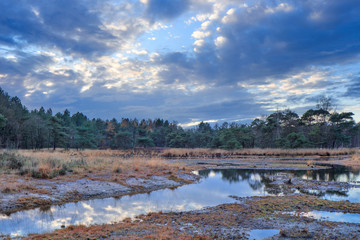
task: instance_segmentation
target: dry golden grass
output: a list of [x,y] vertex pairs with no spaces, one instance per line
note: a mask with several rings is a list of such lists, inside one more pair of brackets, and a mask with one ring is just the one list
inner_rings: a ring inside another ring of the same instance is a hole
[[18,182],[17,179],[12,176],[8,175],[2,175],[0,179],[1,179],[0,184],[0,192],[3,193],[12,193],[19,192],[23,189],[26,184]]
[[350,159],[346,161],[345,161],[344,165],[348,165],[349,166],[355,170],[359,170],[360,168],[360,150],[357,151],[357,152],[352,155],[351,159]]
[[22,168],[7,171],[17,172],[21,174],[39,178],[50,178],[59,177],[67,172],[67,177],[83,177],[90,174],[97,175],[101,180],[101,176],[111,176],[111,180],[117,181],[130,176],[143,177],[148,177],[152,175],[164,175],[164,173],[171,174],[168,172],[177,171],[180,169],[179,163],[170,163],[165,159],[158,156],[152,150],[130,150],[126,151],[110,150],[84,150],[80,151],[72,150],[64,150],[60,149],[55,151],[49,150],[37,150],[39,151],[28,150],[6,151],[12,154],[22,160]]
[[138,240],[142,239],[153,240],[170,240],[174,239],[185,240],[208,240],[213,238],[202,235],[197,235],[193,236],[185,232],[179,231],[178,229],[167,226],[159,225],[151,223],[139,222],[133,222],[129,219],[124,219],[121,223],[104,225],[95,225],[90,227],[82,226],[70,226],[64,229],[57,230],[52,233],[38,234],[34,234],[22,239],[61,239],[105,239]]
[[352,160],[356,162],[359,162],[360,164],[360,151],[358,151],[352,156]]
[[162,151],[159,155],[163,157],[176,158],[192,158],[190,157],[199,158],[210,157],[215,158],[243,156],[301,156],[330,156],[347,155],[351,155],[359,152],[359,149],[351,148],[325,149],[313,148],[315,149],[280,149],[268,148],[262,149],[258,148],[246,149],[234,150],[212,149],[187,149],[172,148]]
[[343,155],[347,155],[352,153],[355,151],[352,149],[347,148],[335,149],[319,149],[315,148],[317,149],[246,149],[239,151],[239,154],[258,155],[280,156],[303,156],[318,155],[322,156]]
[[[262,157],[277,157],[326,156],[352,156],[352,162],[360,162],[360,150],[347,148],[337,149],[246,149],[234,150],[212,149],[180,149],[171,148],[167,149],[142,149],[120,150],[69,150],[59,149],[55,151],[45,149],[33,151],[33,150],[1,151],[4,153],[10,153],[18,157],[22,162],[22,167],[17,170],[21,174],[39,178],[53,178],[67,173],[73,176],[82,176],[90,174],[96,174],[102,176],[117,175],[112,178],[117,180],[132,176],[144,177],[178,171],[183,168],[183,164],[175,161],[170,163],[167,159],[171,158],[179,159],[234,158],[241,158],[245,157],[251,159],[257,156]],[[16,169],[9,169],[5,170],[16,172]]]
[[168,158],[177,157],[190,157],[188,158],[195,157],[210,157],[208,156],[220,157],[232,153],[232,151],[229,151],[221,149],[214,149],[196,148],[192,149],[186,148],[170,148],[162,151],[159,155],[163,157],[170,157]]
[[167,148],[165,149],[142,149],[120,150],[109,150],[111,149],[103,150],[67,150],[59,149],[55,151],[43,149],[44,150],[21,150],[15,151],[23,156],[38,159],[44,159],[55,158],[64,161],[87,159],[87,161],[97,161],[100,159],[119,158],[123,158],[127,159],[136,157],[147,158],[162,158],[185,157],[189,158],[194,157],[223,157],[248,155],[263,156],[306,156],[315,155],[326,156],[349,155],[360,153],[360,149],[352,148],[322,149],[318,148],[310,149],[278,149],[268,148],[262,149],[258,148],[233,150],[198,148],[190,149],[192,148]]

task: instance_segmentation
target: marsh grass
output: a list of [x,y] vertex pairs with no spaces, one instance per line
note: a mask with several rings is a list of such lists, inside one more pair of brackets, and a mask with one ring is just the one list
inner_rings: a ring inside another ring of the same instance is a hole
[[360,163],[360,151],[357,151],[354,155],[353,153],[352,160],[359,163]]
[[3,152],[0,156],[0,168],[5,169],[12,169],[10,170],[16,169],[20,169],[24,164],[26,160],[26,159],[14,153],[10,152]]
[[[121,175],[140,175],[140,177],[151,175],[158,175],[173,171],[177,171],[185,166],[178,162],[170,162],[166,159],[185,159],[230,158],[275,157],[327,156],[351,156],[352,160],[360,162],[360,150],[344,148],[340,149],[248,149],[234,150],[212,149],[180,149],[171,148],[167,149],[142,149],[120,150],[69,150],[59,149],[55,151],[49,150],[24,150],[10,151],[2,150],[0,153],[0,172],[12,173],[39,178],[53,178],[71,173],[79,175],[93,173],[91,174],[106,175],[112,174]],[[313,164],[309,160],[308,165]]]
[[74,159],[67,160],[60,155],[60,157],[49,152],[42,152],[20,150],[18,151],[3,151],[0,155],[0,169],[8,173],[16,173],[20,175],[25,175],[30,176],[36,178],[53,178],[59,175],[65,175],[67,171],[71,171],[77,167],[84,166],[84,162]]
[[36,151],[30,150],[4,151],[0,155],[0,167],[1,171],[5,171],[36,178],[52,178],[71,173],[78,175],[82,175],[92,174],[105,176],[110,174],[125,175],[135,174],[136,175],[158,175],[167,170],[173,168],[180,168],[178,163],[169,164],[166,160],[156,155],[154,151],[142,150],[131,150],[127,151],[109,150],[85,150],[81,151],[71,150],[64,150],[60,149],[55,151],[49,150],[40,150]]
[[262,149],[257,148],[249,149],[232,150],[214,149],[186,149],[170,148],[162,151],[159,155],[163,157],[172,158],[227,158],[241,156],[288,156],[292,157],[297,156],[328,156],[351,155],[357,153],[359,153],[359,149],[351,148],[325,149],[268,149],[270,148]]

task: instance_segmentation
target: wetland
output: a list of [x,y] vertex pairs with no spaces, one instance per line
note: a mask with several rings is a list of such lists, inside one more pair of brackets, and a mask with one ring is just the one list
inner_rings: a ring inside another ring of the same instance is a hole
[[[267,158],[264,165],[264,158],[254,157],[243,159],[165,159],[161,164],[157,162],[156,169],[162,166],[164,170],[153,175],[141,173],[146,169],[138,169],[130,174],[117,175],[118,180],[114,182],[114,171],[110,176],[100,172],[93,172],[85,177],[74,177],[70,180],[58,179],[29,179],[26,183],[36,184],[36,189],[23,188],[18,191],[2,191],[0,226],[2,238],[59,239],[66,238],[93,239],[105,238],[128,239],[173,239],[280,239],[303,238],[317,239],[336,238],[357,238],[360,232],[360,171],[356,168],[332,163],[336,161],[341,163],[349,160],[345,158],[313,161],[310,165],[308,159],[291,159]],[[11,178],[12,183],[26,181],[21,178]],[[28,196],[26,200],[21,199]]]

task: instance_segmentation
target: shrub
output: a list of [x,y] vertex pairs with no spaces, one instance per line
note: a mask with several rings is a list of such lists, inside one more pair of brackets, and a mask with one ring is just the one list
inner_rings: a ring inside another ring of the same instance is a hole
[[52,172],[48,165],[41,165],[37,167],[31,169],[31,177],[35,178],[39,178],[44,179],[50,178],[51,175],[52,177]]
[[0,166],[1,168],[16,169],[21,169],[21,168],[24,164],[24,158],[13,153],[5,153],[7,152],[0,154]]
[[115,173],[122,173],[122,169],[120,167],[116,167],[114,170]]

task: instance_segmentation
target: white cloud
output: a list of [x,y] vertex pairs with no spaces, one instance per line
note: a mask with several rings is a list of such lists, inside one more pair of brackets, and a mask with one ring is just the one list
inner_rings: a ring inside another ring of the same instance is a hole
[[234,22],[238,21],[237,20],[237,16],[236,18],[235,11],[236,11],[235,8],[232,8],[227,11],[227,15],[223,17],[221,21],[222,21],[222,23],[226,24]]
[[274,13],[282,11],[283,12],[289,12],[293,10],[293,7],[290,5],[286,3],[282,3],[273,8],[269,7],[265,10],[265,13],[275,14]]
[[18,60],[18,58],[17,57],[12,55],[7,55],[9,56],[5,56],[6,59],[13,62],[17,62]]
[[194,31],[192,35],[193,38],[198,39],[202,39],[207,37],[211,35],[211,32],[209,31],[204,32],[202,31]]
[[147,55],[148,53],[149,52],[144,49],[140,50],[138,50],[135,49],[130,52],[137,55]]
[[206,21],[201,24],[201,29],[205,31],[206,31],[211,24],[211,21]]
[[196,40],[194,43],[194,45],[200,47],[204,45],[205,43],[206,42],[202,39],[198,39],[200,40]]
[[212,15],[210,14],[199,14],[197,15],[196,16],[196,20],[202,22],[208,19],[210,19],[208,18]]
[[86,85],[81,88],[80,93],[82,93],[89,90],[93,85],[91,82],[90,84]]
[[226,37],[220,36],[216,38],[214,42],[217,47],[220,47],[224,45],[227,41]]
[[[194,118],[192,122],[184,123],[185,124],[180,124],[178,125],[184,128],[186,128],[193,127],[198,125],[203,121],[199,121],[195,119]],[[220,120],[222,120],[220,119],[218,120],[206,120],[202,122],[207,123],[215,123],[219,121]]]

